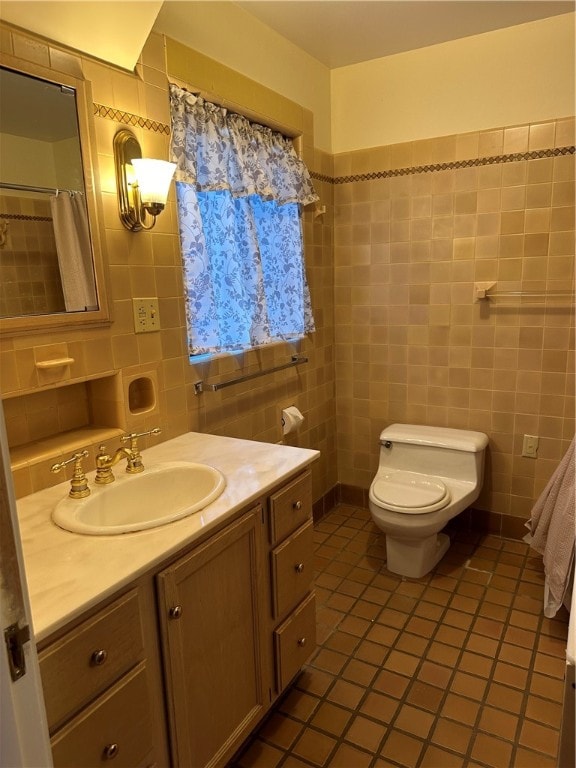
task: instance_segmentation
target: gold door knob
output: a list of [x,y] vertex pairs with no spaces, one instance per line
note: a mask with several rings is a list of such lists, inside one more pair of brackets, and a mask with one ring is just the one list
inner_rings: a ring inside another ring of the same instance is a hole
[[302,573],[304,569],[304,565],[303,563],[299,563],[294,566],[297,573]]
[[169,609],[169,615],[170,619],[178,619],[181,617],[182,613],[182,607],[181,605],[177,605]]
[[100,666],[106,662],[107,658],[107,651],[104,649],[100,649],[93,652],[91,656],[91,664],[95,666]]
[[302,508],[302,502],[299,500],[297,500],[297,501],[293,503],[293,509],[298,511],[299,510]]
[[304,637],[300,637],[297,642],[298,646],[302,647],[305,646],[306,642],[306,638]]

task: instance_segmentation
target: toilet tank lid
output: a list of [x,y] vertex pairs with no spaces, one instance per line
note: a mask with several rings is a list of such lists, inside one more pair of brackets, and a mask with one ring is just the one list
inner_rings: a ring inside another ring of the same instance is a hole
[[481,432],[448,428],[400,424],[393,424],[383,430],[380,436],[381,443],[388,441],[414,444],[427,445],[469,452],[479,452],[485,449],[488,443],[488,436]]

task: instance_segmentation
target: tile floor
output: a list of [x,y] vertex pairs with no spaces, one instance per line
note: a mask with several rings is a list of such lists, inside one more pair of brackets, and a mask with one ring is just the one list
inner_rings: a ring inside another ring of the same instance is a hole
[[558,746],[568,615],[564,608],[553,621],[542,615],[543,577],[540,558],[522,542],[454,531],[452,548],[434,571],[421,579],[404,579],[386,571],[384,539],[371,521],[367,510],[341,505],[324,517],[315,527],[318,646],[309,663],[234,762],[235,768],[294,768],[308,766],[338,768],[456,768],[460,766],[498,768],[554,768]]

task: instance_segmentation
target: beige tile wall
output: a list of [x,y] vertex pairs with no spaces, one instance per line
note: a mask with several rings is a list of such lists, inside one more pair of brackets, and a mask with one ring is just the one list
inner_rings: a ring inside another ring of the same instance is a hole
[[[314,496],[317,500],[337,483],[334,409],[331,223],[327,216],[315,220],[311,211],[303,215],[309,281],[318,332],[302,342],[299,351],[309,356],[309,363],[281,374],[258,378],[249,384],[195,396],[194,384],[199,378],[215,380],[285,362],[294,350],[286,345],[192,367],[187,358],[183,289],[176,213],[173,193],[153,232],[131,233],[122,227],[117,211],[112,142],[118,128],[128,125],[135,133],[146,156],[167,157],[169,116],[168,83],[164,38],[153,33],[145,46],[135,76],[55,47],[6,26],[0,36],[3,52],[52,69],[56,75],[60,70],[89,79],[94,103],[101,106],[94,118],[96,161],[94,169],[101,206],[103,239],[113,321],[110,326],[3,337],[0,341],[0,385],[5,404],[8,436],[18,463],[13,473],[18,497],[63,480],[49,472],[50,464],[85,444],[92,449],[86,466],[93,467],[94,449],[103,438],[90,435],[93,427],[102,427],[107,440],[114,444],[121,429],[140,430],[161,426],[163,441],[191,429],[274,442],[281,441],[280,408],[294,404],[305,414],[305,427],[286,443],[319,449],[323,454],[313,469]],[[252,111],[261,103],[263,116],[274,113],[277,124],[288,114],[290,127],[298,117],[306,163],[321,173],[332,175],[332,158],[314,151],[311,114],[280,97],[271,100],[269,93],[251,87]],[[160,333],[134,334],[132,297],[158,296],[161,324]],[[151,413],[130,414],[126,396],[129,382],[140,376],[157,382],[157,406]],[[34,362],[55,357],[73,357],[74,363],[48,376],[39,374]],[[317,186],[324,200],[331,206],[333,185],[319,182]],[[226,84],[226,69],[217,65],[220,87]],[[52,396],[37,399],[35,393],[53,390]],[[210,76],[210,60],[203,61],[205,75]],[[239,76],[232,72],[230,83],[236,84]]]
[[[475,301],[475,282],[496,282],[496,290],[574,291],[574,154],[510,159],[510,154],[574,146],[574,119],[564,119],[380,148],[336,156],[334,234],[336,343],[335,347],[339,473],[340,483],[366,489],[378,464],[378,434],[387,423],[406,422],[482,430],[490,436],[487,480],[478,504],[482,510],[525,519],[574,434],[574,311],[569,298],[534,307],[511,299],[512,306]],[[523,434],[540,435],[538,459],[521,457]],[[488,157],[484,164],[456,167],[458,162]],[[400,175],[379,173],[395,169],[413,169]]]
[[60,281],[57,256],[49,202],[47,198],[35,199],[32,195],[0,194],[0,317],[47,312],[62,312],[64,308],[64,298]]

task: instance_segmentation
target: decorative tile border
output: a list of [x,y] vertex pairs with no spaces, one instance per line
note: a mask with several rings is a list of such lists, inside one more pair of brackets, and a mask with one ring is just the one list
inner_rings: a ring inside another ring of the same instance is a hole
[[568,146],[553,149],[537,150],[527,152],[492,156],[437,164],[414,166],[347,176],[332,177],[311,171],[311,177],[320,181],[337,184],[388,178],[414,174],[418,174],[506,163],[576,154],[576,146]]
[[161,123],[130,113],[114,109],[97,103],[93,103],[94,115],[100,117],[131,125],[136,126],[158,133],[169,135],[170,131],[170,126],[166,124]]
[[0,219],[18,220],[39,221],[47,222],[51,222],[54,220],[50,217],[36,216],[34,215],[18,214],[0,213]]
[[309,172],[311,177],[316,180],[323,182],[330,183],[335,183],[335,178],[325,174],[321,174],[310,170]]

